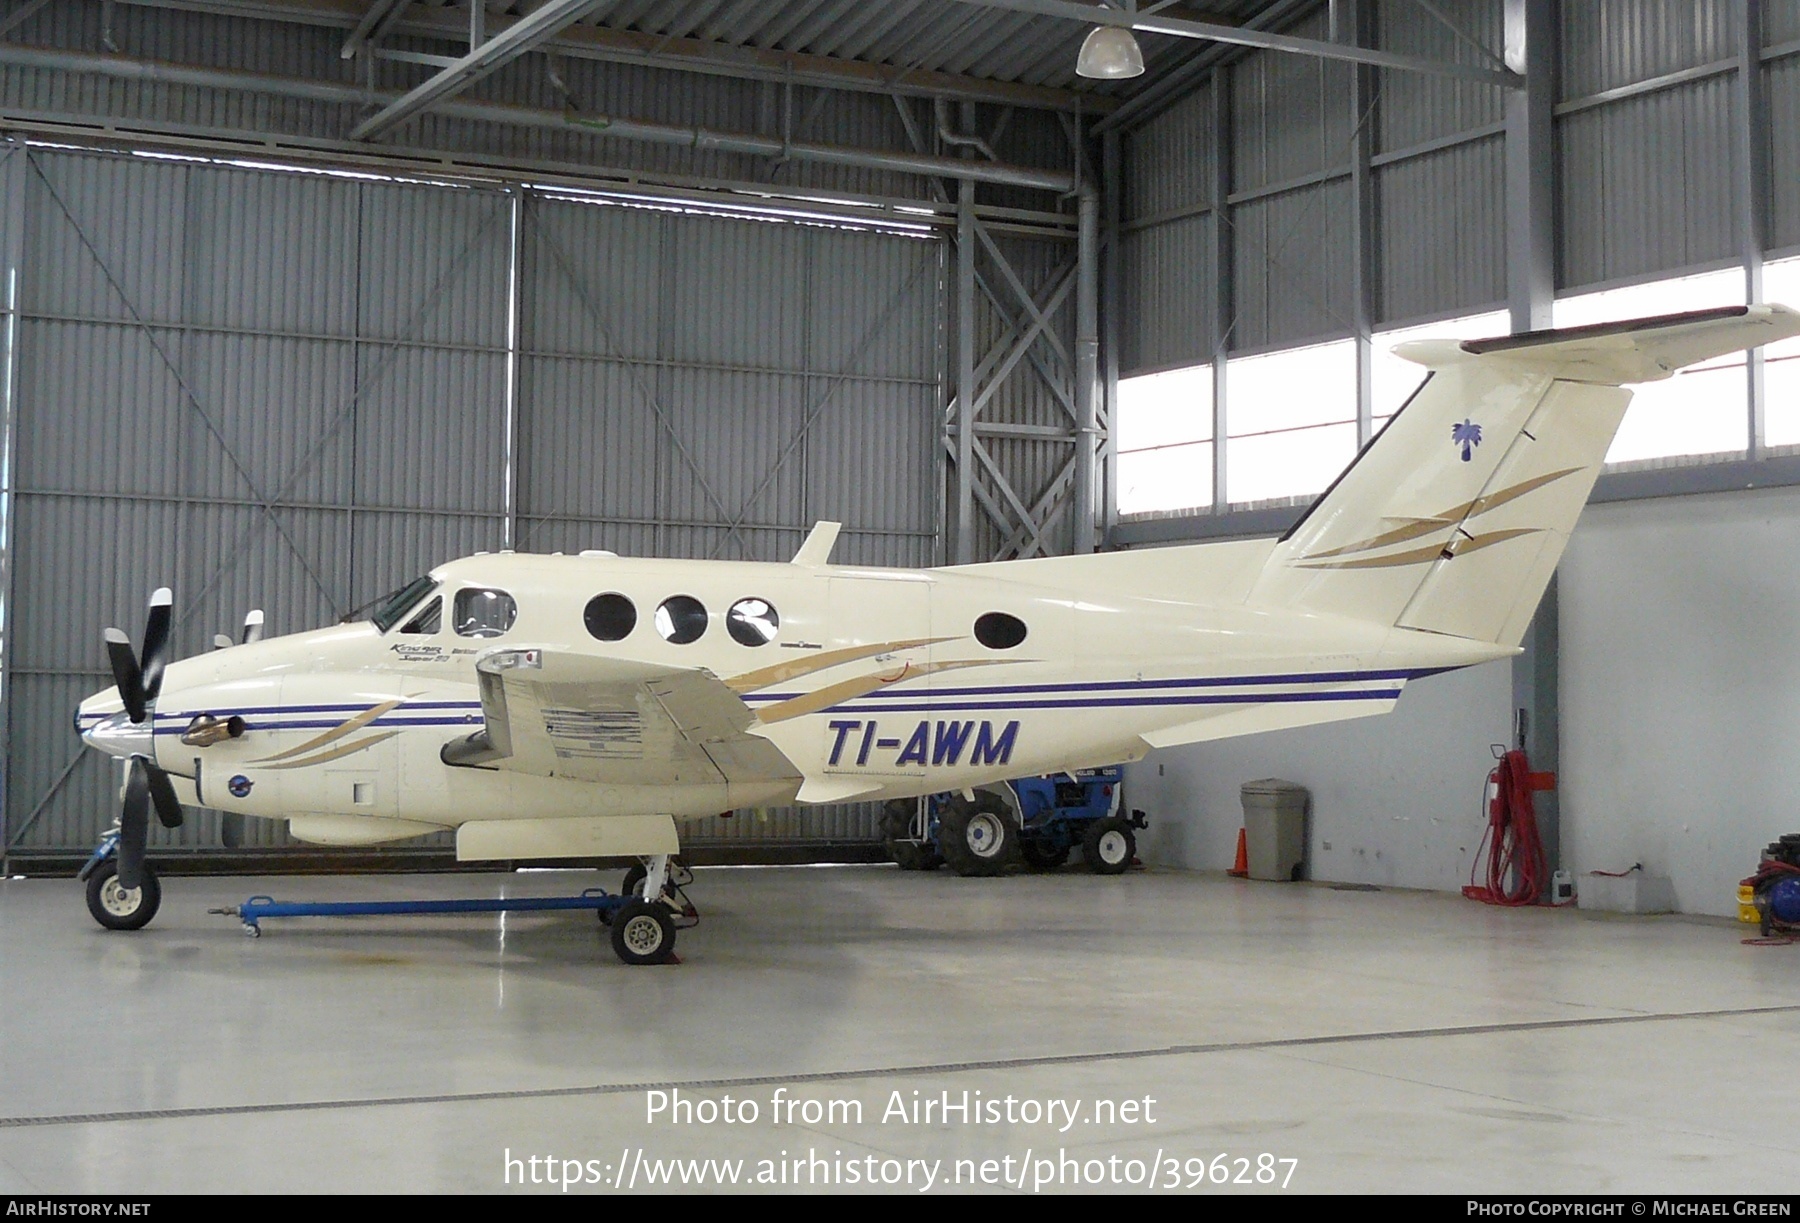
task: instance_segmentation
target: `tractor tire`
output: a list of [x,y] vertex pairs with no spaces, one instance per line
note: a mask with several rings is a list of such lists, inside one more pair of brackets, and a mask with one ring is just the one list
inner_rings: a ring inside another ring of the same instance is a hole
[[1130,867],[1135,858],[1136,849],[1133,829],[1125,819],[1115,816],[1095,821],[1083,838],[1083,857],[1090,870],[1097,874],[1112,875],[1121,874]]
[[1022,860],[1022,837],[1017,823],[1008,805],[1000,797],[988,792],[977,792],[973,802],[956,795],[944,803],[940,816],[940,844],[944,860],[959,874],[967,877],[998,876]]
[[944,861],[932,844],[915,839],[913,827],[919,799],[894,799],[885,804],[879,818],[879,825],[887,852],[900,869],[910,871],[927,871],[936,869]]

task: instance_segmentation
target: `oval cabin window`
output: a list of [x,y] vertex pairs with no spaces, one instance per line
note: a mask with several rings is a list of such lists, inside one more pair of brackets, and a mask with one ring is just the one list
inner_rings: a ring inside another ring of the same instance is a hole
[[753,597],[739,600],[730,607],[727,618],[727,627],[731,637],[742,645],[754,647],[766,644],[775,639],[780,619],[775,608],[765,600]]
[[979,617],[975,623],[974,631],[977,641],[985,647],[996,650],[1013,649],[1026,639],[1027,628],[1023,621],[1011,614],[1000,612],[990,612]]
[[619,641],[628,636],[635,627],[637,616],[635,604],[626,596],[615,591],[595,596],[584,609],[584,623],[591,636],[600,641]]
[[708,614],[703,604],[692,596],[678,595],[666,599],[657,609],[654,620],[658,633],[666,640],[674,644],[687,644],[699,639],[707,629]]

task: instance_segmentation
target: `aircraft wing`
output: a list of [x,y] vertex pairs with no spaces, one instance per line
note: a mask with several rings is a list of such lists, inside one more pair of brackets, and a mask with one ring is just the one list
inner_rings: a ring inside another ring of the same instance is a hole
[[600,783],[644,785],[758,782],[801,776],[774,744],[747,733],[755,718],[741,698],[708,670],[676,668],[557,650],[506,648],[487,653],[476,660],[485,728],[445,746],[442,757],[447,764],[489,768]]

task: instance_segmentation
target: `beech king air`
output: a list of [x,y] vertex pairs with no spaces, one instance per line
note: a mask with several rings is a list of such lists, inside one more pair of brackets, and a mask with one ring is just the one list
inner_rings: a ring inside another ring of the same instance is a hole
[[830,564],[837,524],[819,523],[790,564],[500,554],[453,560],[397,591],[366,621],[241,644],[166,665],[170,592],[155,594],[140,656],[117,629],[106,634],[117,685],[82,702],[75,723],[88,745],[128,762],[115,859],[102,870],[103,924],[140,926],[154,910],[154,878],[144,861],[149,812],[174,825],[184,804],[286,822],[299,840],[365,846],[453,829],[460,860],[642,858],[645,892],[616,915],[613,946],[629,961],[663,960],[674,944],[665,887],[681,820],[752,806],[879,800],[958,790],[972,845],[998,854],[1013,849],[1006,811],[974,796],[1005,779],[1140,759],[1153,748],[1385,713],[1411,679],[1514,655],[1602,464],[1636,382],[1665,378],[1682,366],[1800,334],[1800,312],[1758,305],[1473,342],[1418,341],[1397,350],[1429,371],[1419,391],[1282,538],[906,571]]

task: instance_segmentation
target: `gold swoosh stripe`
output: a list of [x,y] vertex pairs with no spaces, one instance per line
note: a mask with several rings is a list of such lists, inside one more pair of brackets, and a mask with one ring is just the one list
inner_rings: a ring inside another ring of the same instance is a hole
[[846,663],[886,653],[940,643],[955,639],[949,636],[884,642],[829,651],[744,673],[725,681],[728,688],[739,693],[750,692]]
[[1316,560],[1375,549],[1409,541],[1424,535],[1453,527],[1461,520],[1460,516],[1455,518],[1448,517],[1416,519],[1406,525],[1357,542],[1311,554],[1306,560]]
[[252,764],[263,764],[288,759],[324,746],[359,730],[402,704],[402,699],[379,704],[347,720],[341,724],[302,744],[279,753],[248,762]]
[[1358,542],[1314,553],[1304,559],[1310,561],[1376,549],[1415,539],[1512,501],[1548,484],[1582,470],[1578,467],[1545,474],[1456,506],[1434,517],[1414,520],[1403,526]]
[[757,720],[764,724],[790,720],[875,691],[890,684],[922,677],[930,674],[980,666],[1009,665],[1026,660],[1005,659],[1001,660],[976,659],[972,660],[952,660],[909,668],[896,676],[877,673],[850,678],[768,707],[758,712]]
[[389,730],[344,744],[332,750],[313,756],[264,766],[273,770],[280,770],[306,767],[330,761],[362,751],[394,737],[400,732],[396,730]]
[[[1398,567],[1431,562],[1444,557],[1445,546],[1432,545],[1427,547],[1384,556],[1342,561],[1302,562],[1295,567],[1314,569],[1361,569]],[[1452,543],[1448,548],[1454,557],[1476,551],[1510,539],[1543,532],[1544,528],[1515,528],[1486,533],[1466,538],[1461,544]]]

